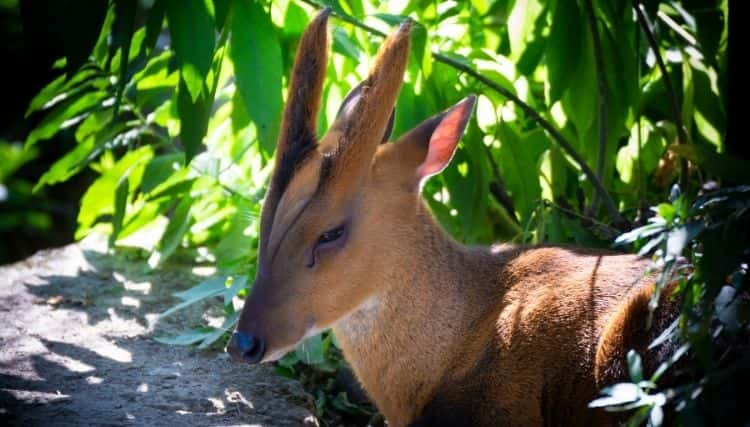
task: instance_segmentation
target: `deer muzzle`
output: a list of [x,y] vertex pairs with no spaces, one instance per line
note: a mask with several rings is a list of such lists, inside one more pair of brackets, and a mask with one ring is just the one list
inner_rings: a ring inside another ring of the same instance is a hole
[[232,336],[231,340],[227,346],[226,350],[234,361],[242,363],[253,364],[259,363],[263,358],[266,348],[264,340],[259,337],[250,335],[237,331]]

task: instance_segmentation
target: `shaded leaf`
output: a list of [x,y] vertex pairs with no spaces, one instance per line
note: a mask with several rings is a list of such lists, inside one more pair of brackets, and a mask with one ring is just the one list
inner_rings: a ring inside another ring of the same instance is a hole
[[209,0],[164,0],[172,44],[178,62],[180,66],[182,80],[186,86],[191,102],[197,102],[200,95],[205,94],[204,82],[212,63],[215,45],[214,20],[213,3]]
[[248,115],[257,127],[257,134],[266,155],[272,153],[277,139],[281,117],[282,103],[281,77],[282,73],[281,48],[269,16],[258,2],[247,2],[235,0],[229,55],[234,64],[238,92]]

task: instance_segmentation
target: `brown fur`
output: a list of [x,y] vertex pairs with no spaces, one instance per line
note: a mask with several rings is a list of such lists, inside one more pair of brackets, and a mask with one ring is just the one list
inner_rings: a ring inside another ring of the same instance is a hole
[[[365,389],[392,426],[419,425],[599,425],[611,422],[604,413],[588,410],[587,405],[602,386],[627,378],[624,356],[631,346],[643,350],[659,328],[644,331],[642,321],[653,286],[647,278],[638,281],[648,262],[635,256],[566,247],[466,247],[454,241],[436,223],[420,194],[421,174],[436,135],[455,145],[474,102],[431,118],[393,143],[379,145],[399,89],[408,55],[408,25],[384,43],[362,99],[332,127],[331,131],[297,163],[287,185],[277,197],[265,200],[263,215],[259,269],[251,296],[246,302],[237,331],[266,341],[265,361],[274,360],[306,336],[332,326],[347,358]],[[337,249],[317,252],[320,234],[344,224],[347,231]],[[316,18],[300,44],[313,32],[320,39],[323,18]],[[674,314],[669,305],[658,317],[659,327]],[[288,112],[296,107],[287,106],[286,120],[312,121]],[[305,69],[306,54],[300,53],[294,70]],[[658,355],[646,352],[648,366],[655,366]],[[316,100],[300,98],[295,101],[314,106]],[[277,155],[283,157],[289,144],[282,144]],[[446,119],[452,126],[439,127]],[[317,90],[306,96],[320,96]]]

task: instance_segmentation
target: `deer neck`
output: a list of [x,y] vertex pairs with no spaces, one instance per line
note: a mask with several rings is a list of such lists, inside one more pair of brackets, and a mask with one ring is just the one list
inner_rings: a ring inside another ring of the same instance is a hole
[[377,275],[381,292],[369,298],[357,309],[334,326],[334,330],[346,357],[367,392],[393,426],[404,425],[415,418],[433,395],[451,366],[467,333],[482,315],[476,303],[481,301],[487,302],[487,287],[479,284],[489,282],[491,259],[488,250],[467,248],[451,239],[438,225],[424,205],[420,204],[418,211],[418,241],[411,241],[412,250],[396,264]]

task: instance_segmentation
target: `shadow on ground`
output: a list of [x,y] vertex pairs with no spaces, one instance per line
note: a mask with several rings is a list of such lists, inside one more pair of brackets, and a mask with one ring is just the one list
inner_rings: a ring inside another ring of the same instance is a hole
[[189,348],[167,346],[154,341],[152,337],[174,335],[209,318],[221,317],[215,305],[199,303],[165,319],[157,316],[176,302],[172,293],[189,288],[200,280],[202,276],[177,265],[150,271],[142,261],[106,255],[97,241],[90,240],[77,245],[41,252],[21,262],[0,269],[0,420],[19,425],[260,425],[277,426],[318,424],[312,414],[313,402],[298,383],[275,375],[271,366],[249,367],[232,364],[222,351],[199,352]]

